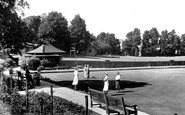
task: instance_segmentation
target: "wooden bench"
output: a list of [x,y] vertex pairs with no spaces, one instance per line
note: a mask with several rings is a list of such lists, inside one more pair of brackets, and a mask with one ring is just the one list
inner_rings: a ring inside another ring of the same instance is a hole
[[137,109],[137,105],[129,105],[125,104],[124,98],[122,97],[118,97],[112,96],[108,94],[104,93],[105,97],[106,107],[106,111],[108,115],[110,115],[111,112],[112,114],[112,109],[115,113],[115,111],[118,112],[119,115],[120,113],[126,115],[133,115],[131,114],[136,115],[138,114]]
[[[93,105],[100,105],[100,108],[103,103],[105,105],[106,104],[105,99],[105,97],[103,96],[105,96],[103,92],[101,91],[96,90],[89,88],[88,89],[91,101],[91,107],[93,107]],[[94,102],[96,103],[93,103]]]

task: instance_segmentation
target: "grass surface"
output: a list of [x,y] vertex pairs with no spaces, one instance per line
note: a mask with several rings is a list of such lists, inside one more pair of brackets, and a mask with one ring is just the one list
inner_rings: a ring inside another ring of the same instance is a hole
[[137,56],[139,57],[131,56],[124,56],[108,57],[101,57],[95,56],[97,57],[88,56],[85,56],[81,57],[72,58],[68,57],[63,57],[63,61],[69,60],[68,61],[72,60],[83,61],[103,61],[107,60],[114,61],[122,61],[135,62],[135,61],[139,62],[139,61],[143,62],[148,61],[146,62],[151,61],[168,61],[172,60],[177,61],[185,61],[185,56],[181,56],[167,57],[141,57]]
[[[174,113],[178,113],[178,115],[185,115],[185,98],[184,100],[185,94],[185,73],[184,68],[181,68],[177,69],[162,69],[140,70],[128,70],[120,71],[121,75],[121,87],[122,89],[120,93],[116,93],[115,89],[114,88],[114,79],[116,75],[116,71],[107,71],[109,75],[110,89],[109,93],[114,96],[123,96],[126,100],[127,103],[133,104],[137,104],[139,110],[148,113],[152,115],[174,115]],[[103,83],[102,78],[104,75],[105,71],[101,71],[97,72],[91,72],[91,79],[86,81],[83,77],[83,73],[81,71],[79,74],[80,78],[80,82],[78,88],[80,90],[86,90],[88,86],[95,89],[100,90],[104,89],[103,88]],[[63,86],[71,87],[72,88],[71,84],[73,79],[73,73],[51,73],[49,74],[41,74],[45,77],[51,78],[53,80],[58,81],[59,84]]]

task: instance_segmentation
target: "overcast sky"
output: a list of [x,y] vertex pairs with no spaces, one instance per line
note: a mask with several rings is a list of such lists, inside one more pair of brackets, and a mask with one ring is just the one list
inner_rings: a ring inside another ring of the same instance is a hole
[[141,31],[141,36],[145,30],[149,30],[155,26],[158,30],[160,34],[162,30],[168,29],[166,30],[170,31],[175,28],[177,34],[180,36],[185,33],[185,0],[27,0],[30,5],[30,9],[25,10],[26,17],[32,15],[39,15],[53,11],[57,11],[61,13],[68,20],[69,24],[76,14],[78,14],[85,20],[86,24],[88,30],[96,36],[102,32],[114,33],[117,38],[121,39],[125,39],[126,34],[131,31],[135,28],[139,28]]

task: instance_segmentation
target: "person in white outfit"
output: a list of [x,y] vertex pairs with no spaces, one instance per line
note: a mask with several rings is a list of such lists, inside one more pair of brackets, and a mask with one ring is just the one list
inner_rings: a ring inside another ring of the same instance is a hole
[[116,92],[120,92],[120,78],[121,76],[119,72],[117,72],[117,74],[115,78],[115,89],[118,91]]
[[83,70],[84,74],[84,78],[87,78],[87,73],[86,68],[87,70],[87,66],[86,63]]
[[108,93],[109,88],[108,75],[109,74],[105,73],[105,76],[103,80],[104,82],[104,86],[103,91],[107,93]]
[[77,89],[78,81],[79,80],[78,76],[79,78],[78,73],[78,68],[76,67],[74,71],[74,78],[72,84],[73,85],[75,90]]

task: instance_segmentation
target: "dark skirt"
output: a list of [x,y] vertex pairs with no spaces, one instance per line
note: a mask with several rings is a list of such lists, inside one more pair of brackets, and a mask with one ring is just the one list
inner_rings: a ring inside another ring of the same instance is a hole
[[115,89],[120,89],[120,80],[116,80],[115,87]]

